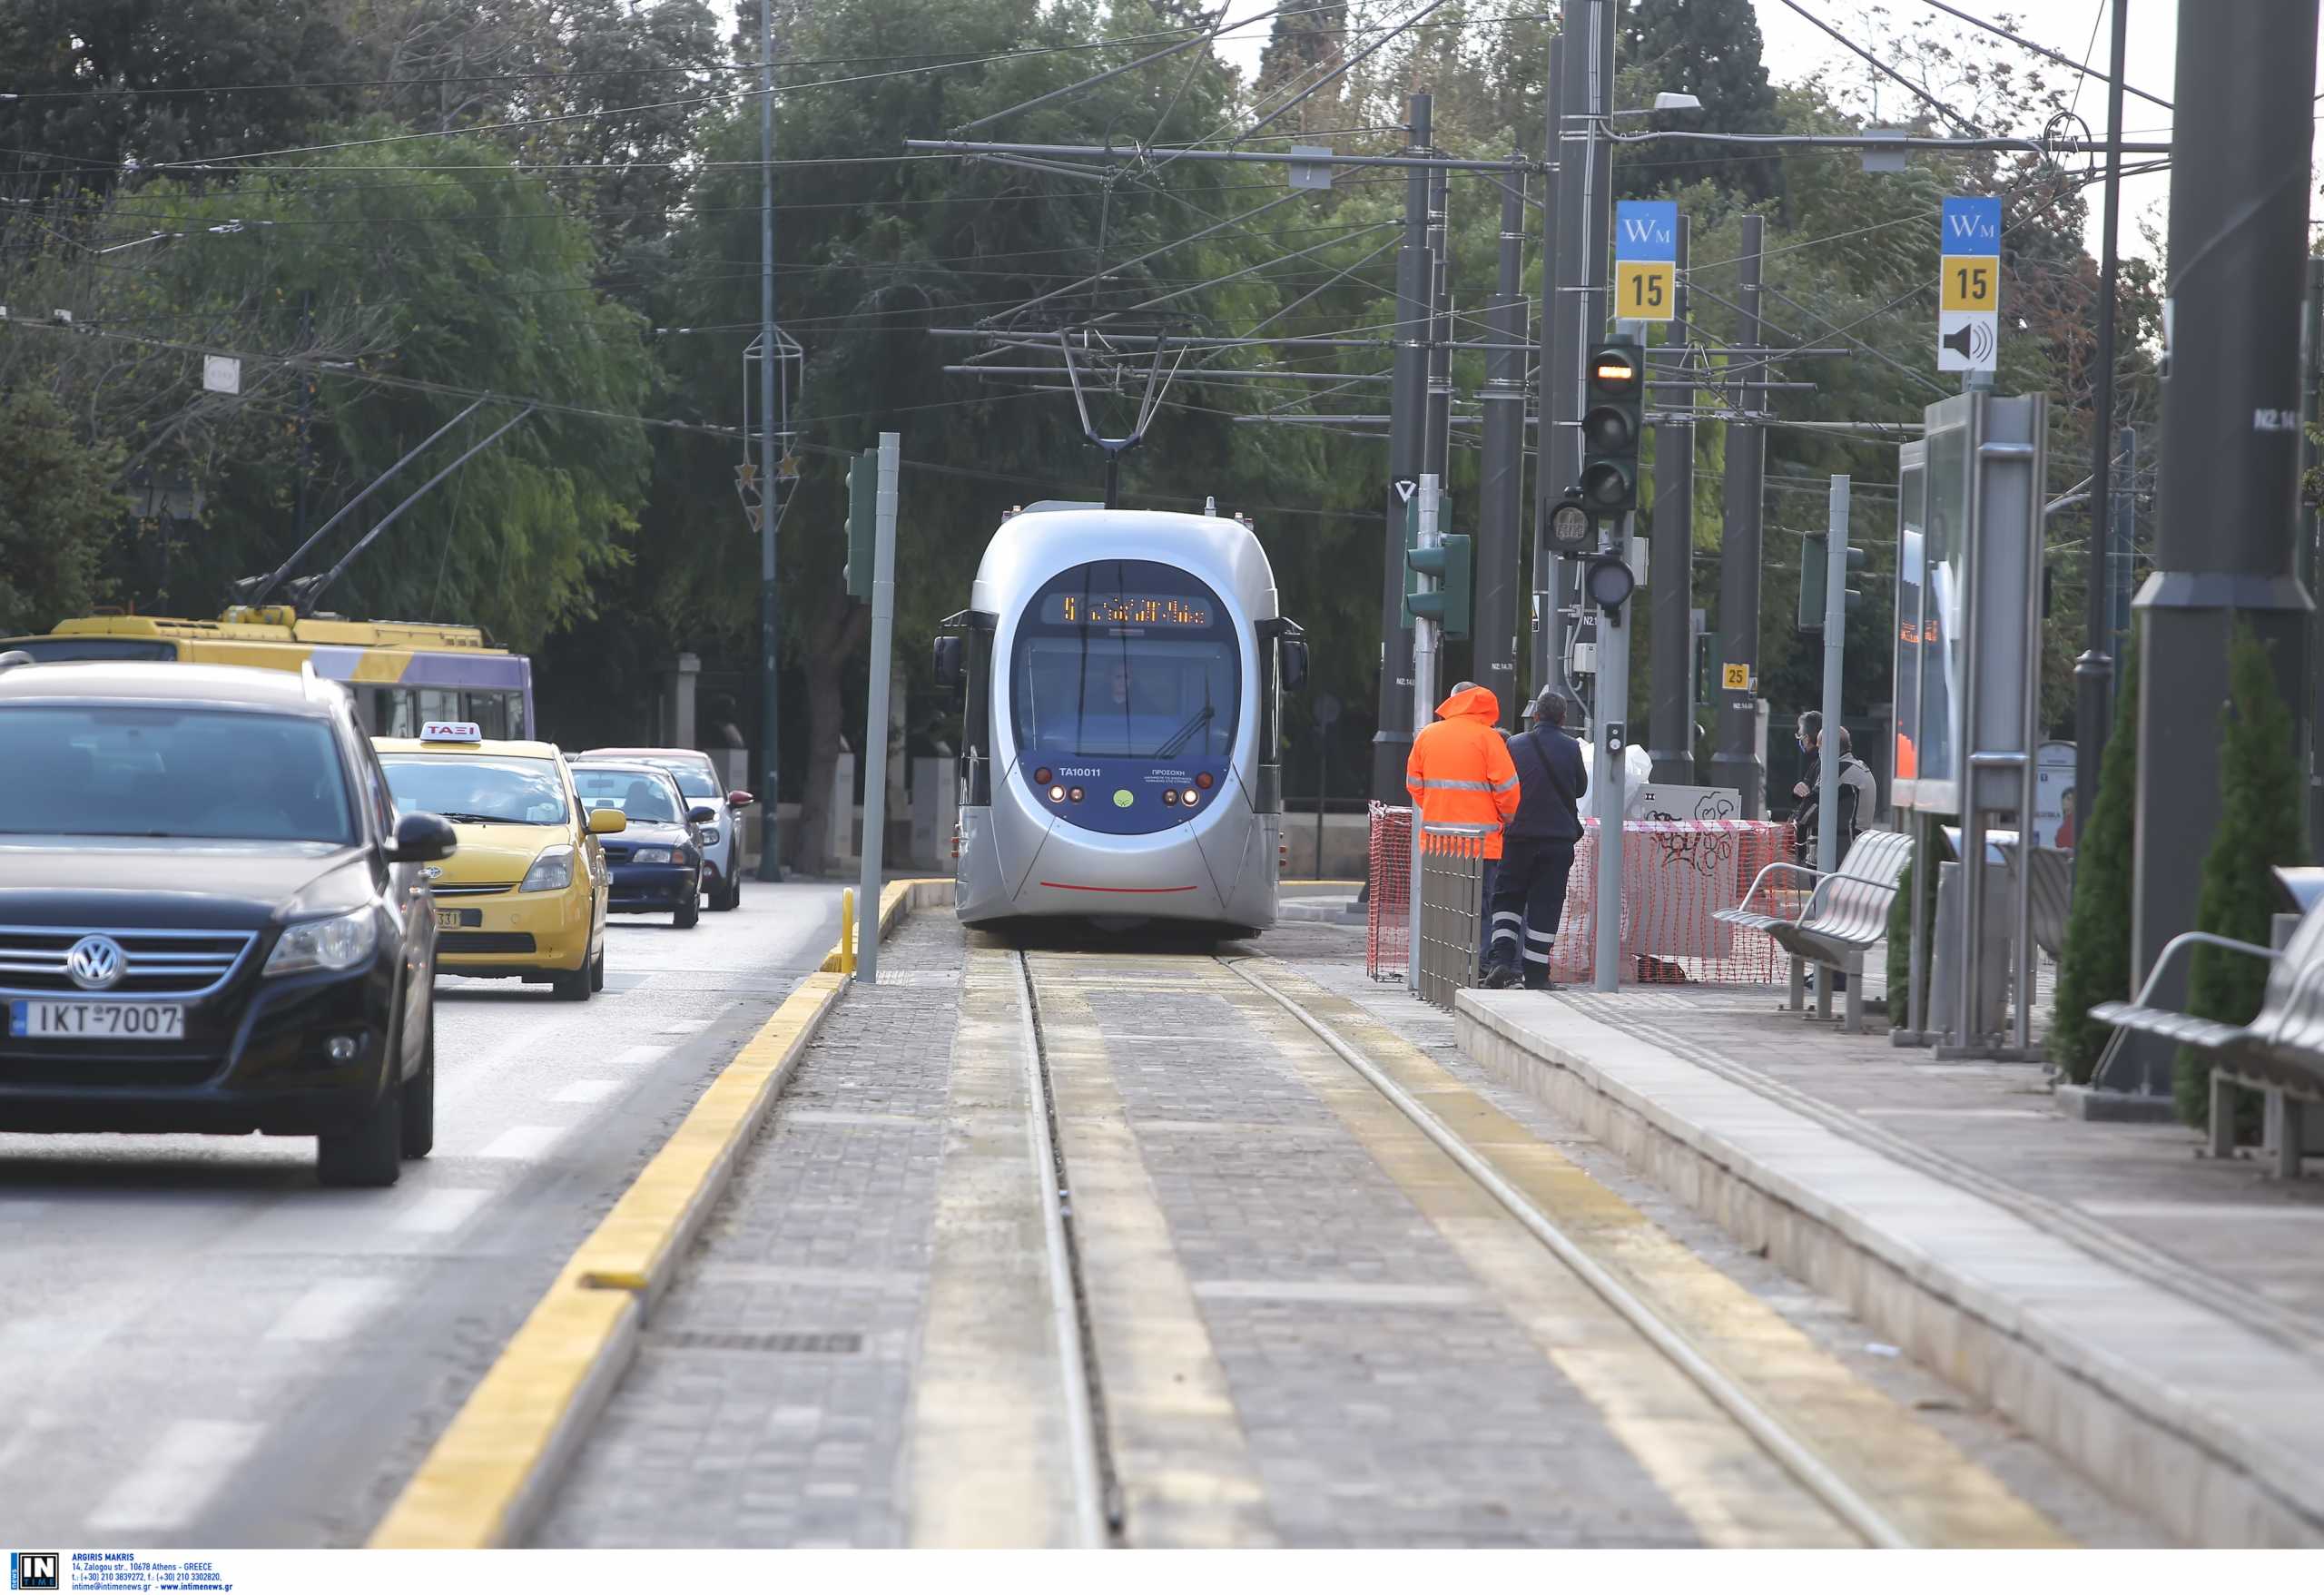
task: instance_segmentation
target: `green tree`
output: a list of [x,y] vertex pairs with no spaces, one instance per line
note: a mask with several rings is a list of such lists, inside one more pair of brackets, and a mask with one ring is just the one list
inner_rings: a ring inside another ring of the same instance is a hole
[[[2229,703],[2223,707],[2219,770],[2222,812],[2204,863],[2195,927],[2222,937],[2268,946],[2276,898],[2271,869],[2301,862],[2304,847],[2301,794],[2290,716],[2273,682],[2269,649],[2247,625],[2237,623],[2229,644]],[[2270,968],[2263,960],[2213,946],[2198,945],[2191,956],[2188,980],[2188,1012],[2236,1025],[2247,1024],[2260,1010]],[[2181,1048],[2173,1075],[2178,1110],[2183,1121],[2200,1127],[2208,1122],[2210,1055]]]
[[2083,817],[2077,840],[2074,891],[2054,996],[2053,1019],[2046,1044],[2049,1058],[2075,1084],[2087,1084],[2112,1029],[2090,1019],[2088,1009],[2103,1001],[2126,999],[2131,993],[2133,842],[2137,777],[2137,655],[2133,648],[2122,659],[2112,724],[2102,759],[2097,794],[2078,805]]
[[[1780,130],[1777,96],[1767,72],[1756,12],[1749,0],[1639,0],[1623,10],[1618,49],[1622,68],[1640,87],[1641,106],[1658,91],[1690,92],[1701,101],[1700,111],[1669,113],[1657,119],[1657,126],[1710,129],[1724,133],[1767,133]],[[1649,154],[1640,162],[1616,163],[1617,193],[1632,199],[1655,194],[1679,182],[1709,181],[1758,202],[1775,195],[1782,168],[1766,156],[1736,155],[1708,163],[1690,147],[1685,164],[1663,164]]]
[[104,543],[129,504],[112,482],[120,459],[118,448],[88,448],[74,434],[66,413],[50,396],[35,389],[0,394],[0,635],[44,629],[62,615],[86,612],[99,596],[98,573]]

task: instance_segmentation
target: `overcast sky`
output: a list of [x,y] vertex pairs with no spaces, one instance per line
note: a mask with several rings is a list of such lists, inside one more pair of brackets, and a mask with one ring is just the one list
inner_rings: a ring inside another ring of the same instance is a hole
[[[2085,81],[2076,109],[2097,134],[2104,133],[2106,71],[2111,41],[2111,0],[1947,0],[1956,10],[1988,18],[2012,15],[2011,30],[2077,61],[2086,61],[2102,75]],[[1771,74],[1779,82],[1798,82],[1829,67],[1856,77],[1871,76],[1870,69],[1781,0],[1755,0]],[[2179,0],[2135,0],[2132,7],[2125,80],[2166,100],[2172,97]],[[2159,234],[2167,223],[2168,174],[2158,173],[2124,182],[2121,245],[2126,253],[2143,249],[2138,222],[2150,215]],[[2132,95],[2125,100],[2125,137],[2168,141],[2169,113]],[[1804,9],[1846,30],[1853,26],[1859,10],[1857,0],[1799,0]],[[1262,22],[1229,38],[1224,53],[1246,65],[1255,65],[1268,28]],[[1926,8],[1923,0],[1885,0],[1893,16],[1901,24]],[[1233,0],[1230,16],[1252,15],[1273,9],[1279,0]],[[2095,190],[2091,194],[2090,247],[2096,252],[2099,202]],[[1902,89],[1891,87],[1901,118],[1915,104]],[[2029,65],[2045,65],[2057,74],[2069,70],[2020,51]],[[1967,32],[1970,26],[1933,13],[1946,28]],[[2007,131],[2038,133],[2038,126]],[[1877,41],[1858,40],[1876,50]]]

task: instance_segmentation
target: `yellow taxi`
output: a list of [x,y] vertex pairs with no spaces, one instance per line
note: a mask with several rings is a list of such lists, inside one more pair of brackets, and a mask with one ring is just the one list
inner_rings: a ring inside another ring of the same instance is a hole
[[475,722],[429,721],[416,738],[373,738],[398,812],[434,812],[451,822],[459,841],[456,853],[424,871],[436,901],[438,926],[437,964],[444,972],[549,983],[560,999],[583,1002],[604,985],[606,930],[611,875],[599,838],[626,829],[626,816],[617,808],[585,812],[566,763],[554,743],[484,739]]

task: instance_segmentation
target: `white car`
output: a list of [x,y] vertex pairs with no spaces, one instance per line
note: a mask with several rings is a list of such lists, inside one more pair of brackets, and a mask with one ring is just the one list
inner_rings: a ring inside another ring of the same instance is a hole
[[756,802],[748,791],[724,791],[716,768],[707,753],[687,748],[596,748],[571,756],[576,764],[595,761],[654,763],[669,770],[688,802],[708,805],[718,812],[714,823],[698,829],[704,855],[704,891],[711,911],[727,911],[740,906],[741,891],[739,873],[742,853],[739,832],[743,812]]

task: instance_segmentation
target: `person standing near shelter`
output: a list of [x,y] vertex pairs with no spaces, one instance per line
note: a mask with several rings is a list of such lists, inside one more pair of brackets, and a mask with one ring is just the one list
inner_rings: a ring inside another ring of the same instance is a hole
[[1522,982],[1528,989],[1547,989],[1550,957],[1562,912],[1576,845],[1583,832],[1579,807],[1589,788],[1588,774],[1579,742],[1564,730],[1570,702],[1556,687],[1545,688],[1526,710],[1527,728],[1509,740],[1508,748],[1518,775],[1521,802],[1506,829],[1507,842],[1490,901],[1491,948],[1483,984],[1499,989]]
[[[1482,861],[1482,901],[1492,901],[1499,862],[1503,853],[1502,826],[1520,808],[1519,779],[1508,746],[1498,729],[1499,704],[1493,692],[1470,682],[1461,682],[1436,709],[1436,720],[1415,735],[1407,763],[1407,789],[1422,824],[1478,827]],[[1452,851],[1454,839],[1432,837],[1423,832],[1423,852]],[[1488,947],[1481,930],[1480,954]]]

